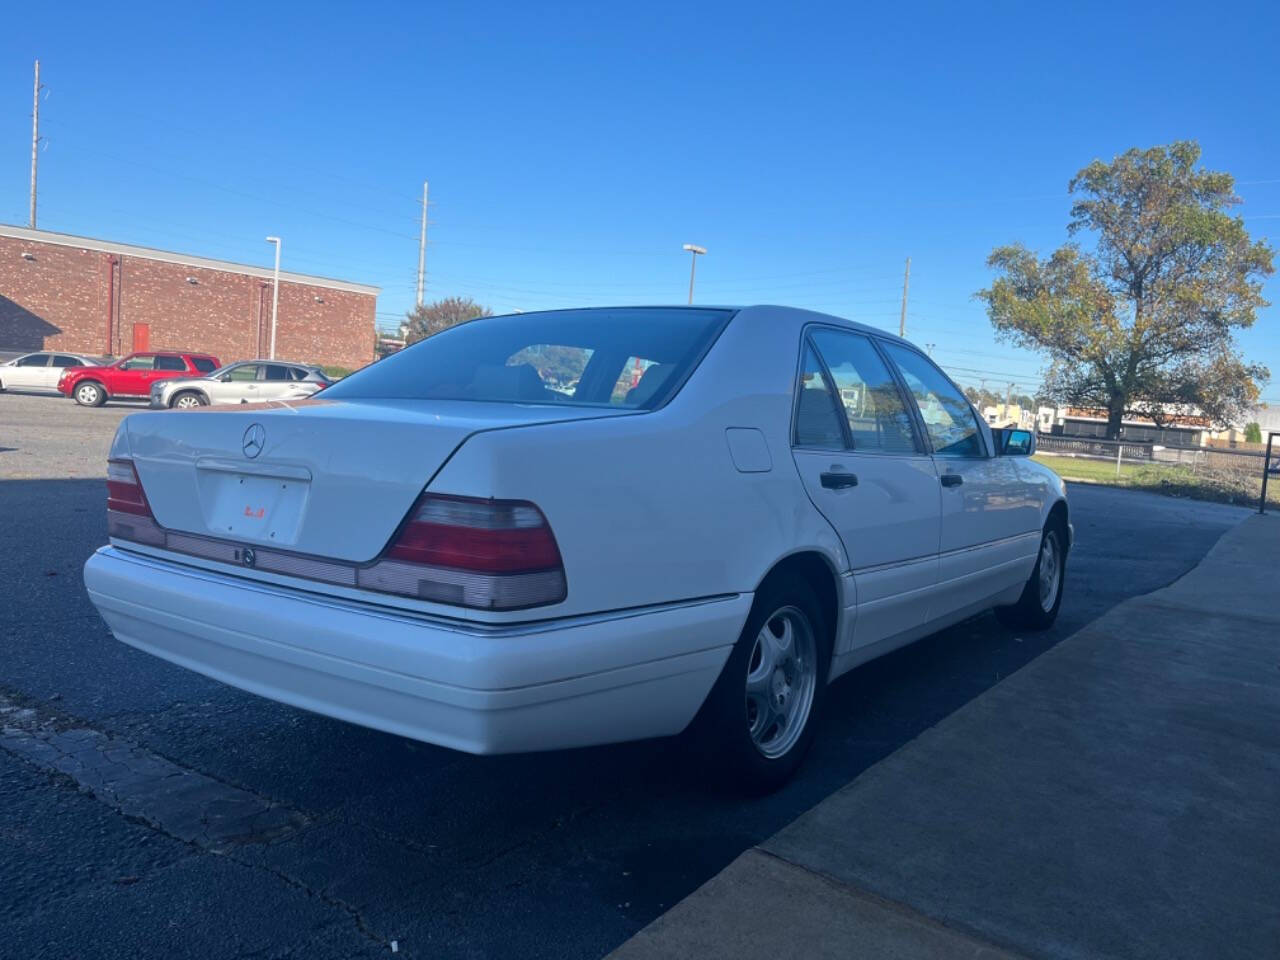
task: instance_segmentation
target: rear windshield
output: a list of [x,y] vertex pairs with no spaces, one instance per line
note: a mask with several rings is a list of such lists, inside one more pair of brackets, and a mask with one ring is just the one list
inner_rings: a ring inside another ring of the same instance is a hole
[[662,404],[681,384],[728,321],[732,311],[695,308],[622,308],[544,312],[482,318],[445,330],[357,372],[325,390],[325,397],[340,399],[430,399],[611,406],[650,410]]

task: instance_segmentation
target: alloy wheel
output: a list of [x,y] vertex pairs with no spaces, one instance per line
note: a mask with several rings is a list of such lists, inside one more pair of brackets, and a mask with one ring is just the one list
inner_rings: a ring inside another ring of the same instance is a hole
[[1039,579],[1038,586],[1040,607],[1046,612],[1052,611],[1056,602],[1061,585],[1062,572],[1061,551],[1057,530],[1048,530],[1043,538],[1039,560]]
[[795,746],[806,726],[812,707],[817,680],[817,647],[812,627],[807,616],[798,607],[788,606],[776,611],[766,619],[758,634],[748,662],[745,691],[747,724],[753,744],[764,757],[771,759],[782,757]]

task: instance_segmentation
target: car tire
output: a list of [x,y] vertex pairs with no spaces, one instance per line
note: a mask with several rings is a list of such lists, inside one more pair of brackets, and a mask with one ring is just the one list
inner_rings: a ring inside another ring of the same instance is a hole
[[996,608],[996,615],[1007,627],[1031,630],[1046,630],[1054,624],[1061,606],[1064,590],[1067,554],[1067,526],[1057,517],[1052,517],[1044,527],[1036,563],[1017,603],[1011,606]]
[[170,408],[181,409],[191,409],[202,406],[208,406],[208,401],[202,394],[197,391],[182,391],[175,395],[169,403]]
[[73,396],[77,403],[85,406],[100,407],[107,401],[107,395],[105,389],[98,383],[91,381],[84,381],[76,385],[73,391]]
[[749,617],[721,673],[690,730],[692,750],[699,770],[716,772],[747,793],[762,794],[778,789],[794,775],[813,741],[826,692],[831,656],[831,631],[812,587],[793,573],[768,578],[757,592]]

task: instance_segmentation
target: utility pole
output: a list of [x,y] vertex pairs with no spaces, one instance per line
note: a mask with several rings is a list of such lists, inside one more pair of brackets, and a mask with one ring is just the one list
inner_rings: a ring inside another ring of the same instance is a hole
[[270,344],[269,351],[269,359],[275,359],[278,299],[281,246],[281,238],[274,236],[268,236],[265,241],[275,245],[275,258],[273,280],[272,311]]
[[906,260],[902,298],[899,335],[901,337],[905,337],[905,330],[907,310],[909,282],[910,269],[911,261],[909,256]]
[[37,58],[34,67],[33,102],[30,186],[30,200],[29,227],[35,229],[37,225],[37,175],[39,127],[40,65]]
[[422,203],[422,210],[417,285],[416,303],[418,307],[423,306],[425,274],[425,256],[427,236],[428,184],[424,179]]

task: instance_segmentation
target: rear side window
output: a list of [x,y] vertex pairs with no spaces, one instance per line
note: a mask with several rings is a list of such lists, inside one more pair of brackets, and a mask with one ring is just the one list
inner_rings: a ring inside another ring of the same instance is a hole
[[211,373],[215,368],[214,362],[211,358],[201,357],[192,357],[190,360],[195,369],[202,373]]
[[811,345],[805,344],[805,358],[797,402],[795,430],[795,445],[801,447],[836,449],[845,449],[845,441],[840,422],[838,405],[818,358]]
[[56,355],[53,359],[52,366],[63,367],[77,367],[83,365],[80,360],[74,357],[62,355]]
[[906,400],[884,361],[867,336],[821,328],[813,331],[812,338],[833,382],[847,421],[854,451],[894,454],[913,454],[921,451]]
[[885,350],[897,366],[914,397],[929,436],[935,455],[957,457],[984,457],[985,450],[974,410],[964,396],[932,362],[914,351],[893,343],[885,343]]
[[182,358],[174,356],[162,356],[155,357],[155,362],[154,369],[161,371],[186,371],[187,367]]
[[268,364],[264,366],[264,375],[263,379],[269,381],[286,381],[290,379],[290,375],[289,368],[278,364]]
[[350,375],[325,391],[336,399],[426,399],[607,406],[652,410],[666,401],[689,375],[731,317],[732,311],[697,308],[603,308],[510,315],[477,319],[446,330]]

